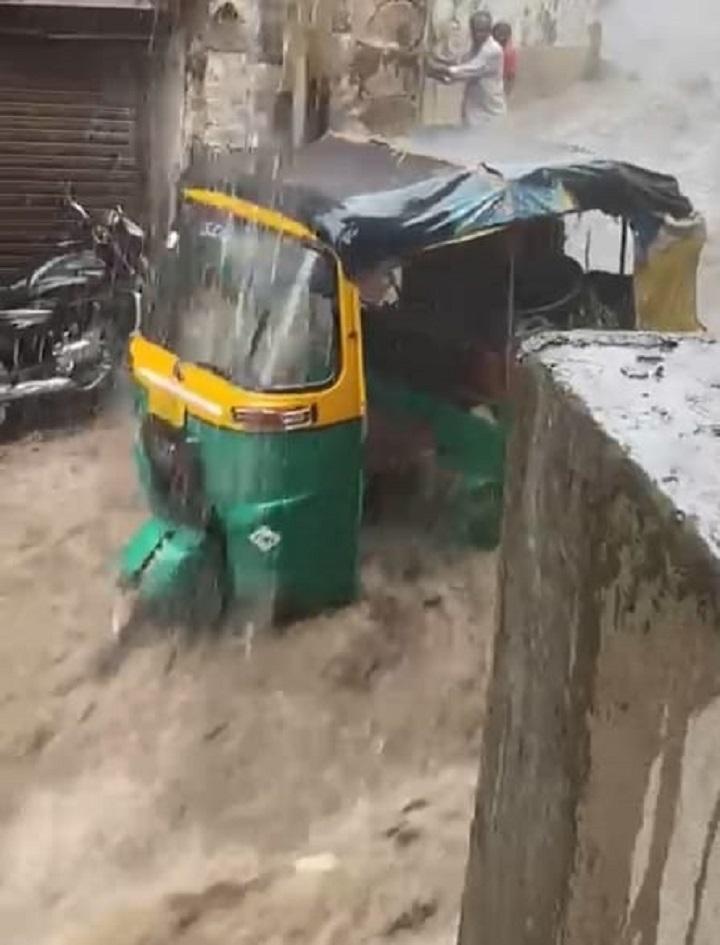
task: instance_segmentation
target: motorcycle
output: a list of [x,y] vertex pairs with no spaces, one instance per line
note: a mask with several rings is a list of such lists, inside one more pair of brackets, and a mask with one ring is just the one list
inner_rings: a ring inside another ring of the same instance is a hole
[[30,267],[15,283],[0,287],[0,426],[7,420],[9,411],[24,401],[63,393],[99,394],[111,385],[124,353],[129,335],[139,327],[142,293],[149,269],[144,254],[144,232],[119,206],[94,219],[80,203],[69,197],[66,202],[75,219],[75,235],[59,243],[53,255],[38,265]]

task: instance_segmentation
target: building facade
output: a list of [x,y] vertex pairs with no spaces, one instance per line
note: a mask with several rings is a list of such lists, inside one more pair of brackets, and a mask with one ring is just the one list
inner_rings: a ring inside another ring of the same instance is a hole
[[[91,210],[121,203],[147,227],[152,243],[161,240],[173,215],[177,182],[193,151],[250,151],[265,144],[287,148],[354,120],[374,131],[396,131],[417,120],[453,120],[453,101],[437,103],[436,84],[423,81],[422,49],[455,49],[461,52],[467,37],[467,21],[478,0],[54,0],[6,0],[0,3],[0,174],[0,279],[57,241],[67,223],[61,197],[70,188]],[[492,0],[491,12],[512,22],[537,89],[548,49],[555,58],[584,46],[595,0]]]

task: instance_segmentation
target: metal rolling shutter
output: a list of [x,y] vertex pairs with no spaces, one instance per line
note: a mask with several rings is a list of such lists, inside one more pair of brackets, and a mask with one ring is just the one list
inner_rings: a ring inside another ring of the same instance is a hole
[[63,196],[69,182],[76,197],[90,209],[103,209],[121,202],[132,215],[138,216],[143,206],[138,120],[143,65],[137,44],[96,41],[4,39],[0,45],[0,280],[4,280],[67,234],[68,213],[63,207]]

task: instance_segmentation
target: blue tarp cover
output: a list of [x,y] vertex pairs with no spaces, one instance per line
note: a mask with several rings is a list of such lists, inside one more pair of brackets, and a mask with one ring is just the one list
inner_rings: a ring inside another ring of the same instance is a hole
[[272,206],[304,224],[338,253],[349,275],[370,269],[386,260],[402,259],[431,247],[479,235],[513,223],[593,209],[628,220],[642,244],[650,244],[666,215],[682,220],[694,214],[690,201],[681,193],[676,178],[620,161],[601,160],[572,149],[562,151],[502,133],[484,134],[455,129],[425,129],[410,139],[394,142],[329,135],[299,150],[275,178],[232,172],[232,159],[206,160],[192,167],[185,183],[221,188],[258,203]]

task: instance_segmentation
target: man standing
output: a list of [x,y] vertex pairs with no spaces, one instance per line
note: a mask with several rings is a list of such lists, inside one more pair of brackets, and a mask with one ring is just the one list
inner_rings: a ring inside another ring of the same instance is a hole
[[504,57],[502,48],[492,35],[492,16],[486,11],[477,11],[470,19],[470,30],[472,45],[470,53],[461,63],[453,65],[437,60],[431,62],[428,74],[445,82],[465,82],[462,111],[463,123],[469,126],[479,126],[485,123],[489,117],[504,115],[506,111],[504,83]]

